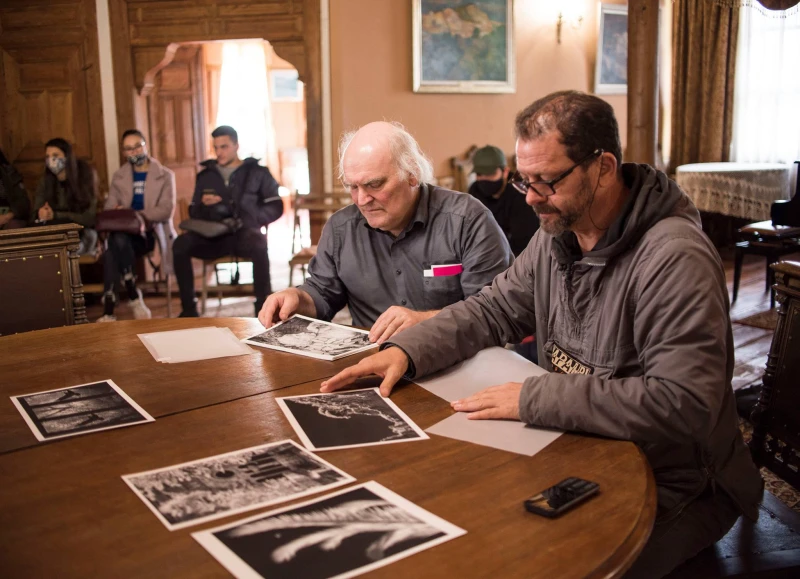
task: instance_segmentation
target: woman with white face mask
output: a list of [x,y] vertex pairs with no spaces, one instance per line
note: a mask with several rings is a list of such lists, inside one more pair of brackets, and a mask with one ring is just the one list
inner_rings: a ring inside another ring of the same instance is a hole
[[84,227],[80,234],[81,241],[78,254],[95,252],[97,240],[97,232],[93,229],[95,222],[97,206],[98,188],[96,171],[87,163],[76,158],[71,145],[65,139],[55,138],[45,144],[45,167],[43,176],[38,184],[33,213],[34,223],[40,225],[49,225],[69,223],[77,223]]

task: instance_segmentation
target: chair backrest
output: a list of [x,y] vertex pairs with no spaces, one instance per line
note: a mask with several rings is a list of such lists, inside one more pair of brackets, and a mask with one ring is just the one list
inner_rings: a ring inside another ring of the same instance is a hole
[[790,200],[781,200],[773,202],[771,206],[771,218],[773,225],[780,225],[796,227],[800,226],[800,161],[794,161],[797,166],[797,174],[795,194]]
[[27,331],[87,323],[84,296],[78,261],[79,232],[82,228],[76,223],[0,231],[0,332],[1,336]]
[[773,337],[759,400],[751,416],[754,426],[754,432],[750,447],[757,464],[767,467],[796,488],[800,490],[800,382],[798,378],[800,374],[800,262],[784,261],[771,266],[775,273],[778,308],[778,323]]
[[453,190],[463,192],[467,192],[470,184],[470,176],[473,170],[473,158],[474,154],[478,149],[477,145],[473,145],[461,156],[456,156],[451,158],[451,165],[454,179]]

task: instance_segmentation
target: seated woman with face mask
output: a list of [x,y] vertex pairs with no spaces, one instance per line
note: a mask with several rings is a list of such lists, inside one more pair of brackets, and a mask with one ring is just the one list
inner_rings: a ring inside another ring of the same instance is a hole
[[71,145],[65,139],[55,138],[45,144],[45,171],[37,187],[33,215],[35,224],[48,225],[71,223],[76,223],[85,227],[80,233],[79,255],[95,253],[97,241],[97,232],[93,229],[95,222],[97,206],[97,172],[86,162],[76,158]]

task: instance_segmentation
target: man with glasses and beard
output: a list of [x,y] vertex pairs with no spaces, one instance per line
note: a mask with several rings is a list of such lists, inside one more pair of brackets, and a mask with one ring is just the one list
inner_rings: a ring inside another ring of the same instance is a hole
[[498,147],[488,145],[477,150],[473,157],[473,170],[475,174],[475,180],[469,188],[469,194],[479,200],[489,209],[506,236],[514,255],[518,257],[527,246],[539,226],[539,220],[532,208],[526,203],[525,197],[518,194],[511,181],[505,155]]
[[732,386],[733,344],[724,271],[715,248],[702,231],[698,210],[671,179],[648,165],[622,163],[618,126],[611,106],[600,98],[575,91],[562,91],[537,100],[516,117],[518,175],[511,180],[538,214],[541,227],[519,259],[481,292],[448,308],[385,342],[381,351],[322,383],[322,392],[335,391],[370,373],[383,377],[381,392],[387,396],[398,379],[421,377],[470,357],[486,347],[503,345],[535,332],[540,363],[549,373],[517,383],[503,383],[451,404],[474,419],[511,419],[537,426],[575,431],[635,442],[645,454],[657,483],[657,518],[649,541],[626,577],[660,578],[725,535],[741,514],[757,518],[763,483],[739,432]]

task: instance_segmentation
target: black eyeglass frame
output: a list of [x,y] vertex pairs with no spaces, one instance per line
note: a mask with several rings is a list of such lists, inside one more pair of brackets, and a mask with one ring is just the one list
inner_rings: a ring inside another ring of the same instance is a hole
[[[543,197],[549,197],[557,194],[554,185],[569,176],[574,170],[593,158],[599,157],[604,153],[604,149],[595,149],[593,152],[586,156],[554,179],[530,182],[521,178],[520,172],[516,172],[509,181],[516,190],[523,195],[527,195],[528,190],[532,189],[539,195]],[[545,186],[549,187],[550,191],[543,193],[537,187]]]

